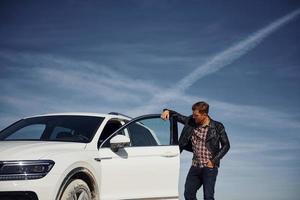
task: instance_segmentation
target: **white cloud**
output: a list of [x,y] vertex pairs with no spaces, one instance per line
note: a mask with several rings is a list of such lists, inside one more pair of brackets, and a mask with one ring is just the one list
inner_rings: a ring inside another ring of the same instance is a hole
[[300,9],[296,10],[296,11],[292,12],[285,16],[273,22],[267,26],[259,30],[247,38],[243,40],[223,51],[217,54],[205,63],[197,68],[192,72],[179,81],[175,88],[179,92],[184,91],[192,85],[198,80],[205,76],[216,72],[217,71],[230,64],[244,55],[257,46],[261,41],[284,25],[292,20],[297,17],[300,13]]
[[[2,52],[0,55],[10,59],[19,64],[12,68],[9,68],[16,77],[9,80],[11,84],[7,84],[7,78],[0,79],[0,83],[4,86],[6,82],[7,90],[16,92],[5,93],[1,96],[0,100],[7,103],[24,111],[27,109],[44,112],[45,107],[50,108],[48,111],[71,110],[80,108],[84,109],[100,111],[119,110],[133,116],[161,111],[161,109],[168,105],[181,112],[190,109],[190,105],[199,100],[199,97],[187,95],[179,92],[175,89],[171,90],[166,90],[153,82],[146,82],[143,80],[134,80],[106,66],[91,62],[73,60],[50,55],[30,54],[20,54],[16,55]],[[300,128],[300,122],[293,119],[291,115],[259,106],[239,105],[202,97],[201,99],[210,103],[211,109],[218,117],[219,120],[224,119],[246,124],[253,127],[271,127],[278,124],[288,128]],[[49,90],[51,91],[42,93],[31,88],[23,88],[28,83],[35,85],[42,90]],[[146,102],[154,96],[159,96],[157,99],[153,98],[148,105]],[[34,67],[30,68],[22,68],[23,64]],[[95,102],[89,105],[83,102]],[[31,103],[35,100],[35,104]],[[166,101],[169,100],[167,105]]]
[[[284,25],[296,18],[300,13],[300,8],[290,13],[285,16],[278,19],[273,22],[265,27],[257,31],[248,37],[234,45],[217,54],[210,59],[205,63],[201,65],[194,70],[179,81],[180,82],[175,83],[175,86],[171,88],[160,93],[155,94],[153,98],[145,105],[143,105],[143,109],[149,112],[156,110],[157,107],[154,105],[165,105],[166,103],[183,95],[184,91],[190,87],[198,80],[206,76],[216,72],[223,68],[227,66],[247,53],[258,45],[261,41],[280,28]],[[139,110],[140,108],[135,109]]]

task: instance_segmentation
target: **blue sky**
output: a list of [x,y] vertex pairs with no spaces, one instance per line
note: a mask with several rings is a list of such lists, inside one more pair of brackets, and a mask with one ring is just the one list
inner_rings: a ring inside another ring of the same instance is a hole
[[[112,111],[118,111],[133,116],[150,113],[159,113],[163,108],[168,107],[187,115],[191,113],[191,106],[195,101],[206,100],[211,106],[211,117],[224,123],[232,145],[231,150],[222,161],[216,188],[216,198],[225,200],[256,199],[278,200],[285,199],[298,200],[300,184],[300,145],[300,97],[299,93],[300,77],[300,47],[299,42],[300,28],[300,2],[295,0],[211,1],[148,0],[98,1],[23,1],[5,0],[0,2],[0,127],[3,128],[21,117],[43,113],[77,111],[106,113]],[[182,193],[184,178],[190,164],[191,154],[182,153],[180,190]]]

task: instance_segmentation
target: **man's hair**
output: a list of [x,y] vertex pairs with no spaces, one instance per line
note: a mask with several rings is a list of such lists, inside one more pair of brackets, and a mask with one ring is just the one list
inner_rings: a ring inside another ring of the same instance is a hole
[[195,103],[192,107],[193,112],[194,110],[198,110],[200,113],[204,113],[208,114],[209,110],[209,104],[203,101],[202,101]]

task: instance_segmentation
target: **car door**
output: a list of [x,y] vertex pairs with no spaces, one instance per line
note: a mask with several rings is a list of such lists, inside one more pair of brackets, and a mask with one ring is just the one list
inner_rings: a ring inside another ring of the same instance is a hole
[[[161,120],[159,114],[147,115],[136,118],[127,123],[120,128],[101,145],[99,149],[99,157],[101,165],[101,172],[100,195],[102,199],[144,199],[148,198],[155,199],[178,199],[178,190],[180,155],[178,144],[177,129],[177,124],[173,119],[165,121]],[[130,144],[114,152],[105,142],[109,142],[111,138],[118,134],[127,135],[130,139]]]

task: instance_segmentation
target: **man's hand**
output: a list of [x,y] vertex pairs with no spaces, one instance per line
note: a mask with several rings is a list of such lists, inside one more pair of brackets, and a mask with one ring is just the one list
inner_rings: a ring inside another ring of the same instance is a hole
[[207,163],[207,167],[209,168],[213,168],[214,166],[214,165],[210,159]]
[[169,111],[170,110],[166,110],[161,113],[161,117],[164,121],[165,120],[169,119],[169,114],[170,116]]

